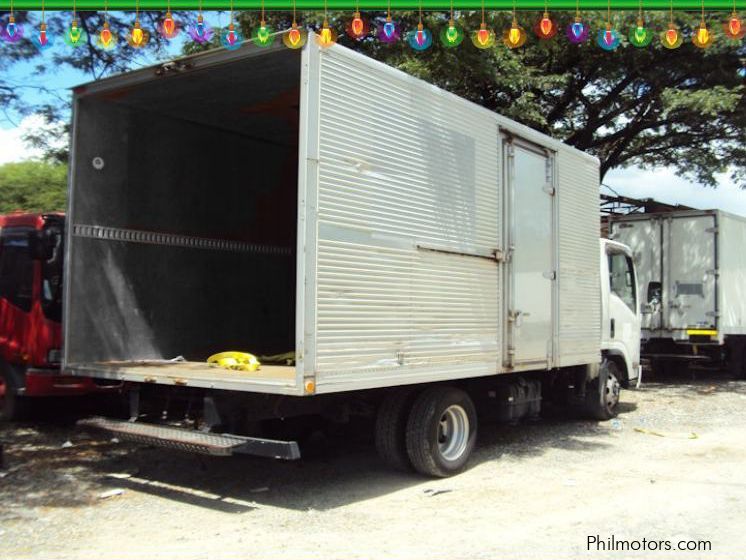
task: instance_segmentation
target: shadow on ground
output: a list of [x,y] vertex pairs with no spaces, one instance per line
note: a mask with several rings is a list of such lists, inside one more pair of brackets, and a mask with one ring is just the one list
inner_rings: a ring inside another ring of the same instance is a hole
[[[95,502],[107,491],[119,490],[143,492],[205,508],[231,513],[250,512],[257,504],[299,510],[328,510],[429,482],[414,473],[394,472],[377,457],[371,437],[372,429],[349,430],[329,435],[318,434],[304,449],[304,459],[288,462],[241,456],[228,458],[198,456],[166,449],[116,442],[95,433],[87,434],[75,428],[75,417],[68,415],[63,420],[11,425],[0,428],[0,441],[5,442],[6,474],[0,481],[0,502],[10,506],[0,519],[12,515],[13,507],[74,507]],[[609,432],[600,424],[554,415],[516,425],[485,425],[481,427],[472,466],[504,457],[525,457],[542,454],[549,448],[590,449],[603,445],[588,438]]]
[[[304,458],[294,463],[242,456],[227,458],[205,457],[158,448],[117,442],[99,434],[87,434],[74,427],[78,414],[71,414],[68,402],[64,409],[45,408],[45,421],[31,423],[0,426],[0,441],[5,443],[6,466],[0,481],[0,502],[5,506],[0,513],[0,521],[30,507],[74,507],[95,502],[107,491],[118,490],[142,492],[226,513],[246,513],[260,505],[300,510],[327,510],[394,492],[417,485],[436,488],[443,485],[414,474],[394,472],[381,462],[374,451],[370,426],[317,436],[304,449]],[[481,425],[472,466],[495,460],[538,456],[552,449],[591,451],[611,445],[603,442],[613,425],[580,420],[550,408],[542,418],[513,425]],[[696,399],[722,390],[746,394],[746,383],[712,377],[693,381],[645,384],[640,393],[672,392],[681,397]],[[620,403],[620,420],[636,410],[635,397]],[[86,414],[99,412],[83,407]]]

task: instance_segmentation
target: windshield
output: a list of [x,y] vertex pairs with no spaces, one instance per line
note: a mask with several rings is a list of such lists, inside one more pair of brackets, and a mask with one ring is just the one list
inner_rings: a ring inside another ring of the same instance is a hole
[[62,281],[63,273],[64,237],[63,233],[64,225],[62,221],[54,220],[47,223],[42,231],[41,242],[42,283],[41,298],[42,308],[46,317],[53,321],[60,322],[62,313]]
[[5,227],[0,233],[0,296],[14,306],[26,312],[30,311],[32,307],[34,272],[34,265],[30,239],[34,229],[29,227]]

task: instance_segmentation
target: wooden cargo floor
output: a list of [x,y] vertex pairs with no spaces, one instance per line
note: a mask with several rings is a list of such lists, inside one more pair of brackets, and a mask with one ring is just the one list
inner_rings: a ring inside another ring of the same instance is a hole
[[295,388],[296,371],[294,366],[262,365],[259,370],[253,372],[233,370],[214,366],[201,362],[122,361],[124,362],[99,362],[70,367],[76,374],[139,382],[233,390],[277,392],[291,392],[284,390],[271,390],[271,388]]

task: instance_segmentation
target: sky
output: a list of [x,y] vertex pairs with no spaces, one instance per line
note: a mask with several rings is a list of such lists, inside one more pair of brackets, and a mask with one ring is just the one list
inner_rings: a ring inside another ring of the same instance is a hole
[[[718,175],[719,183],[717,188],[704,187],[680,177],[676,170],[671,168],[643,169],[633,167],[626,169],[619,169],[610,171],[603,182],[619,194],[635,198],[652,198],[665,203],[680,204],[700,209],[720,209],[746,217],[746,192],[740,189],[725,175]],[[602,192],[610,194],[609,189],[603,188]]]
[[[636,198],[652,198],[668,203],[681,204],[703,209],[716,208],[746,216],[746,191],[742,191],[724,175],[718,177],[719,183],[717,188],[702,187],[683,178],[672,168],[644,169],[632,167],[610,171],[603,182],[618,194]],[[22,118],[16,114],[4,119],[0,116],[0,164],[36,157],[40,154],[27,150],[22,140],[24,132],[40,124],[40,118],[33,115]],[[14,81],[34,85],[44,85],[55,90],[58,95],[66,95],[66,90],[76,85],[89,81],[88,75],[73,69],[66,69],[39,78],[34,71],[35,64],[17,65],[13,67],[11,77]],[[206,12],[206,20],[215,27],[225,23],[227,15]],[[169,55],[178,56],[181,51],[180,40],[170,50]],[[42,98],[34,99],[38,94],[31,93],[30,102],[42,102]],[[603,188],[602,192],[610,193],[609,189]],[[143,64],[153,62],[144,59]]]

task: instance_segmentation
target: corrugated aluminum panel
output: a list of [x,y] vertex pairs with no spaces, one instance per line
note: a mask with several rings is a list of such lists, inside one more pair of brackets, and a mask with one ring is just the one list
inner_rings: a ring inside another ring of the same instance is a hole
[[[746,253],[742,250],[746,242],[746,219],[720,211],[710,210],[690,210],[646,215],[633,215],[615,218],[611,224],[612,237],[630,245],[635,253],[641,304],[647,304],[648,281],[663,282],[662,321],[658,329],[656,323],[643,331],[643,338],[672,338],[676,340],[689,340],[688,329],[713,328],[717,330],[719,342],[723,342],[725,335],[746,334]],[[635,232],[639,229],[642,233],[652,228],[660,229],[662,236],[653,238]],[[659,264],[643,257],[646,252],[656,249],[660,259]],[[647,310],[642,316],[651,315]],[[657,271],[662,266],[662,273]]]
[[717,230],[718,304],[718,334],[721,342],[725,335],[746,335],[746,250],[746,218],[717,210],[716,216]]
[[558,251],[559,331],[559,367],[597,362],[600,358],[600,336],[601,308],[598,244],[599,234],[598,212],[599,202],[599,165],[585,155],[565,148],[558,151],[557,157],[558,187],[557,193],[558,213]]
[[482,255],[501,248],[501,205],[498,128],[492,113],[344,48],[333,48],[320,53],[320,98],[316,347],[317,390],[338,390],[341,383],[348,389],[494,374],[502,361],[500,267],[493,259],[430,250],[434,249]]
[[664,220],[663,249],[663,326],[671,331],[680,331],[674,334],[674,338],[689,339],[688,330],[700,328],[706,329],[717,328],[717,282],[716,275],[717,261],[715,217],[712,213],[703,215],[671,216]]

